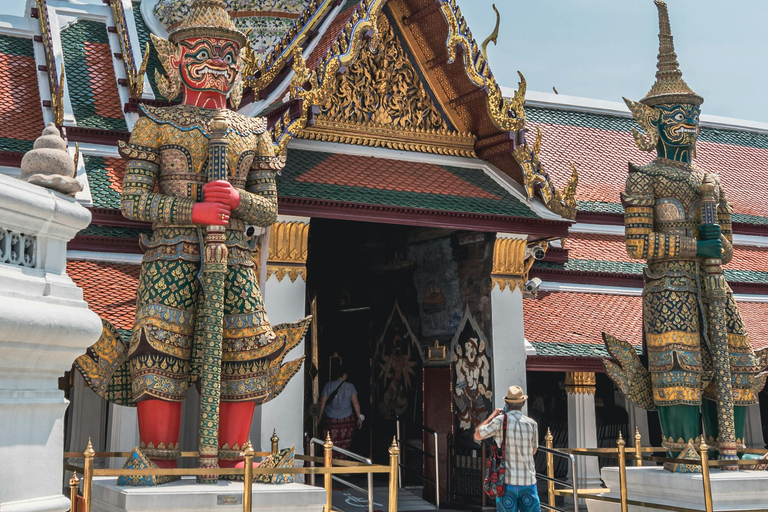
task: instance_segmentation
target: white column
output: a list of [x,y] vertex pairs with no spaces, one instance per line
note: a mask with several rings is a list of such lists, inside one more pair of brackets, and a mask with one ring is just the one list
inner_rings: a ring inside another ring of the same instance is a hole
[[761,415],[759,403],[747,408],[744,439],[747,448],[756,448],[761,449],[765,448],[765,442],[763,434]]
[[68,402],[58,387],[58,380],[84,350],[96,341],[101,333],[101,322],[82,299],[82,292],[66,274],[66,243],[90,223],[90,213],[73,199],[0,174],[0,244],[7,249],[10,241],[16,254],[30,256],[34,259],[18,260],[6,249],[0,256],[0,431],[2,438],[0,445],[0,509],[10,511],[64,512],[70,509],[69,499],[62,494],[64,437],[63,418]]
[[[597,448],[597,440],[595,404],[595,374],[591,372],[566,372],[566,390],[568,402],[568,448]],[[600,487],[601,480],[599,466],[597,457],[576,457],[576,466],[578,478],[577,483],[579,488],[589,488]]]
[[492,355],[494,396],[495,407],[503,407],[508,387],[514,385],[520,386],[525,390],[527,389],[526,372],[526,360],[527,356],[525,343],[523,323],[523,295],[517,286],[511,289],[500,290],[498,286],[494,286],[491,292],[492,312],[492,329],[493,351]]
[[[306,266],[309,219],[293,217],[280,217],[270,232],[266,283],[263,287],[266,309],[270,322],[274,326],[281,323],[296,322],[306,316]],[[303,366],[301,371],[291,379],[280,395],[260,407],[260,442],[263,450],[268,450],[271,445],[270,440],[274,430],[278,433],[280,447],[296,446],[296,453],[303,453],[304,371]],[[297,359],[305,354],[305,342],[303,341],[286,356],[286,361]]]
[[527,356],[524,332],[523,301],[522,289],[527,275],[525,260],[527,241],[527,235],[505,234],[499,233],[494,247],[491,296],[492,316],[492,358],[494,403],[496,407],[503,407],[508,387],[516,384],[527,390],[526,371],[526,360]]

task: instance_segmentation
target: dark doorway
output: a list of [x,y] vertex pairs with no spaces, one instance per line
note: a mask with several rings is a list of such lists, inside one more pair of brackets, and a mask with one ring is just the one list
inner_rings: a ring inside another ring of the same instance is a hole
[[[350,451],[372,458],[377,462],[388,462],[388,449],[395,434],[395,418],[381,405],[387,388],[382,389],[382,383],[386,384],[385,374],[393,375],[393,371],[385,371],[377,360],[377,343],[384,335],[396,303],[406,325],[417,327],[419,307],[413,281],[414,263],[407,260],[408,227],[403,226],[320,219],[312,219],[309,236],[308,275],[307,289],[311,297],[316,297],[318,318],[318,364],[320,390],[329,381],[329,361],[336,353],[342,358],[349,375],[348,380],[357,388],[362,414],[366,417],[361,430],[356,433]],[[421,369],[415,367],[407,388],[400,390],[408,400],[406,406],[396,408],[401,421],[421,422]],[[408,356],[419,357],[420,345],[416,342]],[[405,353],[407,332],[400,332]],[[396,350],[401,350],[400,340],[395,340]]]

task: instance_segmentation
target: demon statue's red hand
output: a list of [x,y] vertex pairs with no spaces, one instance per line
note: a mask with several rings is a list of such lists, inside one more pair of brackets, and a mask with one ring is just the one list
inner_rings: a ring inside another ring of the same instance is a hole
[[203,186],[204,198],[205,202],[218,202],[223,203],[229,206],[230,210],[234,210],[240,205],[240,197],[239,193],[228,181],[218,180],[207,183]]
[[196,224],[209,225],[217,225],[226,226],[229,221],[231,211],[228,205],[221,202],[198,202],[193,205],[192,212],[192,222]]

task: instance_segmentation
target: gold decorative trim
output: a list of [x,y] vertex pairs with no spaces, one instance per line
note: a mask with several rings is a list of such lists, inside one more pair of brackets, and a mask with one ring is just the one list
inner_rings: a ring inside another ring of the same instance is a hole
[[543,170],[540,157],[541,139],[541,131],[537,126],[537,137],[533,147],[528,146],[527,140],[524,145],[519,145],[513,152],[513,156],[524,171],[525,183],[524,183],[528,197],[533,198],[537,192],[547,208],[551,211],[567,219],[575,219],[577,211],[576,194],[578,183],[578,172],[575,165],[571,163],[572,174],[568,183],[562,191],[556,189],[548,174]]
[[471,134],[462,134],[445,130],[401,129],[393,129],[391,125],[384,125],[372,122],[360,123],[348,123],[330,120],[326,118],[318,118],[313,126],[304,129],[299,137],[306,139],[327,142],[343,143],[400,150],[422,152],[443,155],[476,158],[476,154],[474,149],[476,138]]
[[274,274],[280,283],[287,275],[293,283],[300,275],[306,282],[306,262],[308,254],[308,243],[309,223],[299,222],[277,222],[271,226],[267,267],[267,279]]
[[39,22],[44,49],[51,100],[51,108],[53,116],[53,121],[59,126],[63,125],[64,110],[63,107],[63,85],[65,73],[64,63],[62,62],[59,75],[57,75],[56,68],[55,54],[53,49],[46,0],[36,0]]
[[297,50],[301,51],[301,47],[311,32],[321,24],[327,14],[333,7],[335,0],[314,0],[295,21],[290,29],[268,54],[262,59],[248,46],[246,50],[242,55],[243,67],[242,71],[244,87],[251,88],[258,94],[261,90],[272,82]]
[[[522,292],[528,279],[528,275],[535,258],[527,252],[528,242],[523,238],[506,238],[502,237],[495,240],[492,269],[492,289],[498,286],[501,292],[508,288],[512,291],[517,288]],[[533,245],[540,247],[546,251],[548,247],[548,242],[538,242]]]
[[472,133],[461,133],[451,130],[426,89],[396,34],[387,17],[381,15],[378,19],[379,42],[376,48],[363,47],[356,61],[350,65],[345,73],[337,76],[333,93],[326,97],[321,106],[314,125],[305,129],[300,136],[307,139],[431,153],[451,156],[476,157],[474,149],[476,138]]
[[448,64],[453,63],[458,56],[460,47],[465,71],[468,77],[477,87],[486,88],[488,92],[487,106],[490,117],[500,131],[519,131],[525,126],[525,112],[523,107],[526,88],[526,81],[522,74],[518,72],[521,79],[517,90],[511,98],[504,98],[500,88],[491,72],[482,48],[475,41],[463,16],[455,0],[449,0],[442,3],[441,10],[448,25],[449,33],[447,44]]
[[571,395],[574,394],[587,394],[594,395],[596,391],[596,374],[593,372],[566,372],[566,393]]
[[271,131],[276,153],[280,155],[286,155],[288,142],[299,134],[307,126],[310,108],[322,105],[335,90],[337,74],[355,62],[363,46],[364,40],[369,37],[369,48],[376,49],[379,39],[378,18],[387,0],[367,0],[360,3],[344,28],[314,70],[309,70],[298,46],[293,49],[293,69],[295,73],[290,86],[290,99],[301,100],[303,104],[303,112],[301,116],[292,120],[289,110],[275,124]]
[[150,47],[149,42],[147,42],[141,62],[137,69],[132,47],[127,29],[123,5],[120,0],[113,0],[109,3],[111,8],[121,50],[126,75],[131,98],[141,98],[144,86],[144,78],[148,61]]

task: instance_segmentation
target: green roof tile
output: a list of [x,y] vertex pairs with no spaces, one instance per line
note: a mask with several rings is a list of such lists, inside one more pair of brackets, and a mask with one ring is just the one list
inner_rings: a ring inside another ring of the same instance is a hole
[[382,173],[386,173],[389,166],[403,164],[402,162],[370,157],[350,157],[350,159],[368,158],[364,163],[352,164],[344,176],[347,181],[343,184],[332,184],[297,181],[301,176],[335,154],[313,151],[295,150],[289,152],[286,166],[278,180],[278,195],[285,197],[302,198],[354,203],[454,212],[460,212],[530,218],[539,218],[525,203],[518,200],[481,170],[446,166],[439,167],[471,185],[499,198],[495,199],[437,193],[390,190],[398,185],[395,181],[388,189],[354,186],[355,173],[359,171],[353,165],[375,166],[380,164]]
[[87,155],[83,155],[83,157],[94,206],[98,208],[105,208],[120,209],[120,194],[111,188],[111,183],[108,176],[106,163],[103,157]]
[[[596,260],[579,259],[571,259],[566,263],[557,263],[545,261],[539,261],[534,264],[533,268],[560,270],[579,272],[588,272],[617,274],[642,275],[643,269],[647,266],[643,263],[631,262],[623,262]],[[746,283],[755,283],[768,284],[768,272],[760,271],[729,269],[727,267],[724,271],[727,281],[731,282]]]
[[[582,357],[608,357],[609,355],[604,345],[584,343],[537,342],[531,342],[539,356]],[[639,355],[642,351],[642,347],[634,347]]]
[[[106,72],[93,69],[94,60],[103,58],[92,45],[108,45],[108,33],[104,23],[87,20],[79,20],[62,30],[61,37],[64,55],[66,79],[68,84],[69,96],[78,126],[108,130],[127,131],[127,127],[123,117],[110,55],[110,61]],[[113,113],[109,117],[102,114],[105,110]]]
[[150,234],[152,229],[140,229],[124,227],[96,225],[92,224],[79,233],[79,235],[118,238],[124,238],[133,239],[138,238],[142,234]]
[[30,57],[34,57],[34,52],[32,39],[22,38],[5,35],[0,35],[0,53],[17,56]]

